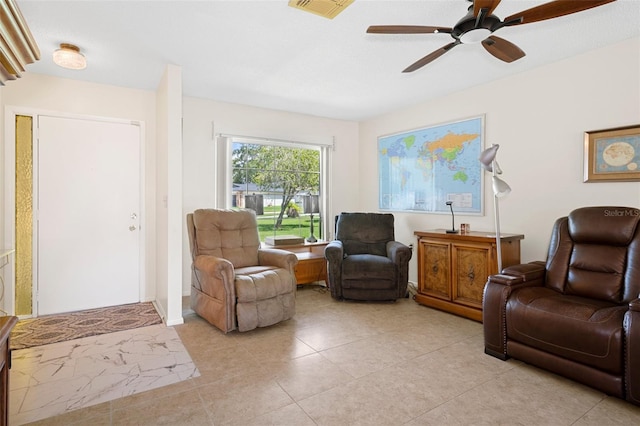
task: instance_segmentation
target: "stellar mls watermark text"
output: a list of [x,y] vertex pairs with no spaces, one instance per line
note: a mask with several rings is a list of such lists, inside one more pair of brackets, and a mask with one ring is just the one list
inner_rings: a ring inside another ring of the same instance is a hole
[[604,216],[609,217],[638,216],[640,216],[640,209],[605,209],[604,212]]

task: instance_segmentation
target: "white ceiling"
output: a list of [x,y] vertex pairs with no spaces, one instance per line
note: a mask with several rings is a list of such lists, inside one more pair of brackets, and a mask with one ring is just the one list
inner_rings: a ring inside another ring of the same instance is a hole
[[[27,72],[155,91],[167,63],[179,65],[182,69],[184,95],[345,120],[362,120],[536,67],[640,35],[640,0],[622,0],[575,14],[541,22],[500,29],[495,34],[518,45],[528,56],[510,64],[497,60],[480,45],[460,45],[427,66],[413,73],[402,74],[402,70],[420,58],[452,41],[449,34],[389,35],[365,34],[368,25],[427,25],[451,27],[467,13],[467,0],[357,0],[333,20],[290,7],[287,0],[129,1],[98,1],[92,0],[52,1],[16,0],[41,50],[41,61],[27,66]],[[81,71],[66,70],[52,64],[52,52],[63,42],[77,44],[87,57],[88,67]],[[544,0],[503,0],[494,12],[500,18],[548,2]]]

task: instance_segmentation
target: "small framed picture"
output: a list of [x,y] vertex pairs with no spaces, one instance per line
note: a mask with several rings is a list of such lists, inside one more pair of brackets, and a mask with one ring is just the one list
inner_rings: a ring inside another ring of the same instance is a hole
[[584,139],[584,182],[640,181],[640,125],[585,132]]

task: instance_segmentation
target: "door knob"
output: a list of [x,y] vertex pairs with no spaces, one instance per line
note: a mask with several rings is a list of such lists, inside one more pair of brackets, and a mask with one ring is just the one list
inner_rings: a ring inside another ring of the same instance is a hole
[[136,226],[132,225],[130,227],[129,225],[129,229],[130,231],[134,231],[136,230]]

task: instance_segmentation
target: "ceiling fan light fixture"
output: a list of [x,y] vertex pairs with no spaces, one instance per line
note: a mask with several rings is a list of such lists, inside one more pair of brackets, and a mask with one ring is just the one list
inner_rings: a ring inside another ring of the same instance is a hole
[[[446,33],[450,34],[454,41],[428,54],[405,69],[403,73],[415,71],[432,62],[459,44],[468,44],[481,43],[485,50],[494,57],[509,64],[527,55],[517,46],[507,40],[493,35],[496,31],[506,26],[515,26],[528,23],[547,20],[601,6],[617,0],[553,0],[509,16],[503,20],[492,14],[502,0],[467,0],[471,3],[466,14],[452,28],[418,25],[379,25],[371,26],[367,29],[367,33],[385,34],[431,34]],[[301,2],[307,2],[312,0],[297,0]]]
[[66,43],[61,43],[60,48],[54,51],[53,58],[54,63],[66,69],[79,70],[85,69],[87,65],[85,56],[81,53],[79,48],[74,45]]
[[460,41],[465,44],[476,44],[481,42],[491,35],[493,33],[489,30],[484,28],[479,28],[468,31],[460,36]]

